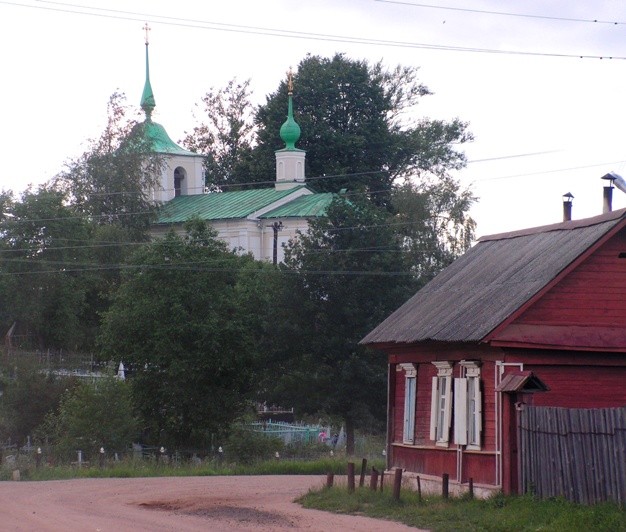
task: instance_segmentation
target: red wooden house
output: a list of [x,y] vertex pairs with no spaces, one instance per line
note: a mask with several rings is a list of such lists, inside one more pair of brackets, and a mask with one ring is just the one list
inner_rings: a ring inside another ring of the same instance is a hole
[[445,269],[361,341],[388,354],[389,370],[388,424],[388,467],[398,467],[420,475],[422,484],[440,481],[444,473],[449,475],[451,490],[463,491],[471,477],[477,489],[518,491],[517,414],[525,405],[582,408],[606,408],[626,405],[626,209],[591,218],[481,238],[467,253]]

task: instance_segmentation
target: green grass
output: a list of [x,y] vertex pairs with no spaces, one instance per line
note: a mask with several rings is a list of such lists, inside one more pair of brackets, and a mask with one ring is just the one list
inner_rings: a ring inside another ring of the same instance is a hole
[[[346,474],[346,458],[322,458],[315,460],[293,460],[285,459],[261,461],[249,465],[241,464],[219,464],[215,461],[204,462],[197,465],[186,462],[181,464],[158,465],[154,461],[146,460],[127,460],[119,462],[110,462],[102,468],[96,466],[79,468],[67,465],[53,466],[44,465],[38,468],[31,462],[23,462],[11,468],[3,467],[0,471],[0,480],[11,480],[13,469],[20,469],[21,480],[32,480],[36,481],[78,478],[126,478],[172,476],[254,475],[324,475],[330,472],[337,474]],[[368,464],[383,470],[384,465],[382,460],[374,460]]]
[[435,531],[509,531],[513,532],[538,531],[568,532],[573,531],[598,532],[613,532],[626,531],[626,512],[616,504],[604,504],[588,507],[571,503],[562,499],[540,501],[530,496],[508,496],[498,495],[486,500],[470,500],[466,498],[445,500],[440,497],[423,497],[420,502],[416,492],[403,489],[399,502],[392,500],[390,489],[380,493],[362,487],[350,495],[344,485],[310,492],[299,499],[302,506],[339,513],[356,514],[401,522],[408,525]]

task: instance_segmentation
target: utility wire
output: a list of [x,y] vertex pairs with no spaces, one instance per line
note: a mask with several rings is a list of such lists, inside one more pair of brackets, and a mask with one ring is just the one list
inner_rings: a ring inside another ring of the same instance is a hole
[[[382,46],[448,51],[482,53],[525,56],[532,56],[564,58],[626,60],[626,56],[597,55],[522,51],[424,43],[386,40],[315,33],[240,25],[173,17],[84,6],[38,0],[41,2],[65,7],[54,7],[23,4],[16,2],[0,1],[0,4],[48,10],[60,12],[124,20],[147,21],[160,24],[209,30],[251,34],[300,39]],[[87,9],[95,12],[80,11]]]
[[476,9],[418,3],[396,0],[373,0],[378,2],[403,5],[415,7],[463,12],[504,16],[540,19],[556,21],[603,24],[614,25],[625,25],[626,22],[594,19],[589,19],[543,15],[526,13],[518,13]]

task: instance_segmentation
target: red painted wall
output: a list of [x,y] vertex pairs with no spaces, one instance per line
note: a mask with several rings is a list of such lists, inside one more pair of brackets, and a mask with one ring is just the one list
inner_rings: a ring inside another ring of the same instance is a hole
[[587,327],[626,327],[626,258],[619,258],[620,253],[626,252],[626,232],[622,231],[612,238],[545,294],[515,322],[525,324],[550,325],[581,325]]

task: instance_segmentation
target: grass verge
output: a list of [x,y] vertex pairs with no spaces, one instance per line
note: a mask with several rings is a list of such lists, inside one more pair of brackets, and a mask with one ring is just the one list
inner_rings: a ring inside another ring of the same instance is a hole
[[[346,474],[346,459],[335,458],[324,458],[316,460],[290,460],[286,459],[261,461],[251,464],[220,464],[214,460],[197,464],[188,463],[160,465],[148,460],[128,460],[117,462],[111,462],[101,468],[96,466],[79,468],[66,465],[56,466],[44,466],[37,468],[33,463],[25,463],[0,470],[0,480],[12,480],[13,469],[20,469],[20,480],[30,480],[34,481],[67,479],[76,478],[126,478],[172,476],[204,476],[227,475],[324,475],[330,472],[337,474]],[[380,469],[385,468],[382,460],[374,460],[369,464]]]
[[420,501],[416,492],[403,489],[399,502],[393,501],[390,491],[376,492],[364,488],[358,489],[353,493],[349,493],[344,485],[308,492],[298,500],[304,507],[339,513],[356,514],[401,522],[410,526],[428,529],[436,532],[443,531],[548,531],[563,532],[576,531],[611,532],[626,531],[626,512],[616,504],[603,504],[588,507],[574,504],[562,499],[538,500],[531,496],[510,496],[498,495],[486,500],[462,498],[445,500],[440,497],[423,497]]

